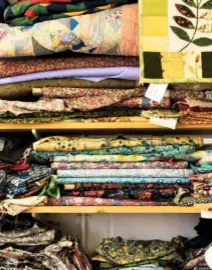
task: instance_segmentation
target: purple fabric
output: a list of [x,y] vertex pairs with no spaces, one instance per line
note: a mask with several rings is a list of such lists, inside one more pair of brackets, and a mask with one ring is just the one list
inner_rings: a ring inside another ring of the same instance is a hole
[[112,68],[85,68],[77,69],[61,70],[41,72],[34,73],[23,75],[16,76],[0,79],[0,85],[10,84],[29,81],[36,80],[46,79],[61,78],[68,78],[72,77],[81,79],[80,78],[92,81],[100,81],[108,78],[112,78],[130,80],[139,80],[139,68],[133,67],[114,67]]

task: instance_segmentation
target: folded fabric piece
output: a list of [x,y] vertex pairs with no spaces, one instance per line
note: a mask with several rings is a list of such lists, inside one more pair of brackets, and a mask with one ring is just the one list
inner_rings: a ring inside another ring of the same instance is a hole
[[66,110],[63,100],[59,99],[53,99],[45,100],[40,99],[39,101],[34,102],[30,102],[12,101],[0,100],[0,114],[7,113],[5,112],[10,112],[16,116],[17,116],[24,113],[30,113],[43,111],[62,112]]
[[212,122],[212,112],[208,111],[209,112],[199,112],[187,111],[189,112],[185,112],[185,114],[180,117],[179,118],[179,122],[183,124],[211,124]]
[[159,266],[158,264],[150,264],[146,265],[132,267],[129,267],[125,268],[127,267],[122,268],[122,267],[111,268],[111,270],[164,270],[164,268]]
[[210,179],[212,179],[212,171],[211,173],[209,172],[210,173],[198,174],[191,174],[189,177],[190,180],[195,181],[204,181]]
[[116,0],[96,1],[74,2],[70,0],[63,3],[59,1],[52,3],[48,1],[47,3],[30,1],[19,2],[14,5],[7,7],[4,13],[4,21],[9,24],[13,26],[17,26],[32,25],[36,23],[63,18],[71,17],[79,15],[95,13],[101,11],[119,6],[125,4],[135,3],[137,0]]
[[69,154],[65,156],[54,156],[51,160],[51,161],[56,162],[68,162],[66,163],[73,162],[130,162],[151,161],[163,159],[170,159],[170,158],[182,160],[186,158],[184,154],[180,154],[176,155],[172,152],[158,152],[160,153],[144,154],[124,155],[118,155],[120,154],[112,155],[75,155]]
[[0,57],[6,57],[29,56],[34,56],[51,54],[57,52],[69,50],[85,53],[134,56],[138,56],[138,4],[132,4],[104,11],[89,15],[75,16],[71,18],[48,21],[37,24],[31,27],[17,27],[13,28],[5,24],[1,24],[1,30],[3,34],[0,41]]
[[190,180],[187,178],[172,177],[166,178],[156,178],[158,177],[152,178],[148,177],[144,178],[140,177],[76,177],[78,178],[70,177],[57,177],[56,183],[60,184],[85,183],[123,183],[127,184],[128,183],[136,183],[145,184],[149,183],[164,184],[185,184],[190,183]]
[[146,117],[144,118],[150,119],[150,117],[168,118],[178,118],[181,114],[180,112],[172,111],[174,110],[162,109],[147,109],[149,110],[144,110],[141,112],[141,116]]
[[79,197],[63,196],[59,199],[49,198],[48,201],[48,205],[57,206],[172,206],[176,205],[173,201],[167,202],[145,201],[129,200],[107,199],[100,198],[84,197]]
[[208,155],[203,157],[198,161],[198,165],[201,165],[205,163],[212,164],[212,151],[211,149],[211,154]]
[[159,103],[148,98],[140,97],[132,97],[134,98],[127,99],[127,100],[117,104],[113,107],[118,107],[124,108],[122,107],[137,108],[147,109],[150,108],[170,108],[170,98],[168,97],[163,98],[161,102]]
[[200,91],[184,90],[170,90],[169,93],[169,97],[170,97],[172,101],[183,101],[187,98],[189,98],[195,100],[203,101],[207,101],[207,100],[204,93],[205,93],[204,91]]
[[7,199],[0,202],[0,210],[5,212],[10,215],[16,215],[29,209],[36,206],[41,206],[45,205],[47,201],[47,197],[43,196],[39,197],[37,196],[34,196],[30,197],[22,199]]
[[195,137],[190,136],[186,137],[158,137],[140,138],[118,139],[104,138],[84,138],[80,137],[78,138],[74,138],[59,136],[53,136],[38,140],[37,142],[33,144],[33,149],[39,151],[45,152],[46,151],[68,151],[89,150],[102,149],[120,147],[129,147],[145,145],[147,146],[154,145],[191,145],[199,148],[203,146],[203,137]]
[[212,165],[206,166],[204,168],[204,164],[200,167],[195,166],[191,164],[190,166],[194,173],[204,173],[211,172],[212,170]]
[[189,185],[185,184],[141,184],[137,183],[133,184],[129,183],[125,184],[126,183],[114,183],[110,184],[104,183],[78,183],[74,184],[65,184],[63,187],[64,190],[71,190],[84,191],[103,190],[112,190],[110,189],[117,190],[123,190],[121,189],[127,190],[140,189],[138,190],[155,189],[153,190],[167,189],[178,190],[181,186],[186,189],[190,188],[189,187]]
[[193,99],[186,98],[186,100],[177,102],[173,105],[173,109],[183,111],[187,111],[202,112],[211,112],[212,110],[212,106],[211,102],[205,102],[197,100],[193,100]]
[[207,150],[207,149],[205,150],[201,150],[190,153],[187,154],[187,160],[192,161],[198,161],[204,158],[208,158],[206,157],[212,155],[212,150]]
[[[92,150],[73,151],[67,152],[65,153],[67,154],[71,153],[73,155],[77,155],[81,154],[86,155],[107,155],[120,154],[124,155],[137,154],[150,154],[155,155],[153,154],[162,152],[167,153],[172,152],[174,156],[175,155],[183,154],[187,153],[194,152],[196,148],[194,146],[184,145],[152,145],[148,146],[123,147],[119,147],[106,149]],[[55,153],[54,156],[56,156]]]
[[[156,189],[138,190],[135,189],[131,190],[105,190],[85,191],[62,191],[61,195],[64,196],[84,197],[105,198],[122,199],[120,200],[127,199],[141,200],[148,201],[172,201],[176,195],[176,191],[172,189],[154,190]],[[207,194],[210,195],[212,194]]]
[[93,169],[83,169],[73,170],[69,169],[71,170],[57,170],[57,176],[60,177],[76,177],[74,178],[81,177],[79,178],[86,177],[84,178],[89,177],[89,178],[94,177],[102,177],[104,180],[104,177],[138,177],[142,178],[143,177],[150,177],[163,178],[177,177],[181,178],[188,177],[192,172],[192,170],[186,169],[97,169],[99,170]]
[[133,169],[156,168],[173,169],[171,168],[180,169],[188,168],[188,162],[184,161],[147,161],[145,162],[121,162],[123,163],[115,162],[104,162],[100,163],[90,162],[82,162],[84,163],[78,162],[71,163],[61,162],[55,162],[51,163],[51,168],[54,169]]
[[96,88],[98,89],[92,88],[72,88],[52,87],[46,88],[48,87],[44,88],[33,88],[33,95],[37,96],[41,96],[55,98],[71,98],[88,96],[90,97],[95,96],[114,95],[118,90],[118,92],[123,91],[121,92],[130,91],[134,91],[133,97],[134,96],[144,96],[145,92],[146,91],[142,88],[130,89],[129,90],[121,89],[112,89]]
[[111,56],[102,56],[88,55],[82,56],[77,54],[73,56],[55,56],[51,57],[51,56],[46,57],[26,58],[27,59],[18,58],[14,60],[13,58],[9,59],[0,59],[0,76],[1,78],[14,76],[33,73],[39,72],[56,70],[73,69],[85,68],[118,67],[139,67],[139,62],[137,57],[115,56],[117,57]]
[[[27,82],[21,83],[2,85],[0,85],[0,99],[14,100],[19,99],[23,99],[27,97],[32,97],[32,88],[53,87],[65,87],[92,88],[96,88],[123,89],[131,89],[136,87],[137,85],[137,81],[108,79],[103,81],[97,82],[92,82],[87,80],[71,79],[64,78],[64,79],[35,80]],[[25,70],[24,67],[23,70]]]
[[[97,254],[101,256],[114,267],[127,266],[127,265],[137,263],[137,265],[152,263],[158,263],[162,265],[177,267],[175,268],[180,270],[180,266],[185,262],[181,254],[183,254],[184,242],[185,238],[179,236],[174,238],[169,242],[158,240],[151,240],[147,241],[139,240],[126,240],[120,237],[112,238],[105,238],[95,250]],[[92,260],[95,260],[95,254]]]
[[97,82],[100,81],[110,78],[115,79],[136,80],[136,82],[139,78],[139,68],[133,67],[114,67],[110,68],[96,68],[68,69],[48,71],[32,73],[24,75],[21,75],[10,77],[0,79],[0,85],[20,83],[21,82],[26,82],[36,80],[62,78],[73,78],[84,79]]

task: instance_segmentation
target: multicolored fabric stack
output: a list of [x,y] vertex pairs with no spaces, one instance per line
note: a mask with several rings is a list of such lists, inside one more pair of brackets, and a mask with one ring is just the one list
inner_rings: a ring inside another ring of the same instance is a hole
[[34,150],[30,153],[30,159],[45,164],[51,161],[51,168],[57,172],[57,178],[56,182],[61,186],[61,198],[49,198],[49,205],[141,205],[145,206],[152,205],[156,205],[160,206],[184,204],[184,200],[186,205],[192,205],[194,202],[187,202],[185,199],[190,193],[189,176],[193,172],[188,167],[186,156],[190,153],[194,152],[203,146],[203,140],[199,137],[167,137],[133,138],[74,138],[58,136],[44,138],[38,141],[33,146]]
[[72,269],[81,270],[91,270],[92,267],[87,256],[82,249],[77,239],[70,236],[63,235],[56,225],[51,223],[47,224],[41,222],[34,219],[28,214],[21,214],[15,218],[7,215],[1,219],[0,244],[0,259],[1,257],[0,268],[3,270],[9,269],[26,270],[41,269],[45,270],[49,269],[53,270],[68,270]]
[[195,199],[196,204],[197,203],[212,203],[212,151],[209,146],[209,150],[205,149],[205,150],[198,151],[190,156],[195,161],[195,165],[191,165],[192,171],[193,169],[193,174],[189,177],[192,182],[193,189],[193,193],[192,195]]

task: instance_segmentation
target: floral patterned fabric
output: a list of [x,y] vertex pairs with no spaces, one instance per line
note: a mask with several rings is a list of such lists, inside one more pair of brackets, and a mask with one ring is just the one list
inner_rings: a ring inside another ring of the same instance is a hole
[[135,183],[146,184],[150,183],[161,184],[185,184],[190,183],[190,180],[187,178],[172,177],[162,178],[156,178],[158,177],[153,178],[145,177],[147,178],[135,177],[86,177],[76,177],[78,178],[70,177],[57,177],[57,183],[59,184],[63,184],[82,183]]
[[135,184],[127,183],[128,184],[122,183],[114,183],[110,184],[106,183],[77,183],[75,184],[70,184],[64,185],[64,190],[88,191],[99,190],[112,190],[110,189],[117,190],[130,190],[137,189],[141,190],[152,189],[156,190],[159,189],[167,189],[178,190],[180,186],[183,186],[186,190],[189,186],[186,184],[181,184],[183,185],[177,184],[149,184],[151,183],[145,184],[138,184],[140,183]]
[[[115,89],[93,88],[72,88],[52,87],[47,87],[45,88],[34,88],[33,90],[33,94],[35,95],[39,95],[47,97],[56,98],[71,98],[89,96],[89,97],[96,96],[108,96],[113,95],[118,93],[121,94],[121,90],[123,93],[128,91],[123,89]],[[145,92],[146,91],[142,88],[138,88],[134,89],[128,90],[132,92],[132,96],[144,96]]]
[[[105,149],[93,150],[71,151],[70,153],[73,155],[85,154],[86,155],[106,155],[121,154],[125,155],[136,154],[151,154],[163,152],[173,152],[173,155],[185,154],[186,153],[195,152],[195,148],[194,146],[184,145],[166,145],[162,146],[158,145],[154,146],[155,145],[151,146],[145,146],[125,147],[121,147]],[[69,153],[68,151],[67,154]]]
[[112,177],[110,178],[117,177],[145,177],[152,177],[163,178],[177,177],[181,178],[188,177],[192,172],[192,170],[186,169],[133,169],[97,169],[99,170],[93,169],[82,169],[74,170],[68,169],[70,170],[57,170],[57,176],[62,178],[63,177],[71,177],[75,178],[80,177],[90,177],[88,178],[95,177],[107,177]]
[[161,102],[162,103],[159,103],[150,99],[142,97],[143,98],[136,97],[135,98],[131,98],[116,105],[114,106],[116,107],[120,107],[139,108],[147,109],[150,108],[170,108],[170,98],[168,97],[163,98]]
[[208,111],[209,112],[194,112],[191,111],[187,112],[182,116],[179,118],[179,122],[183,124],[211,124],[212,122],[212,112]]
[[153,145],[190,145],[199,148],[203,146],[203,139],[200,137],[161,137],[139,138],[121,139],[99,138],[73,138],[57,136],[50,137],[44,138],[36,142],[33,146],[34,150],[46,152],[44,151],[70,151],[89,150],[102,149],[120,147],[124,146],[125,147],[131,147],[144,145],[148,146]]
[[0,60],[0,76],[1,78],[33,73],[47,71],[56,70],[71,69],[84,68],[107,67],[138,67],[139,65],[137,57],[133,57],[117,56],[116,57],[110,56],[96,56],[92,55],[82,56],[74,55],[74,57],[64,56],[60,56],[46,57],[44,58],[40,57],[23,59],[19,58],[14,60],[14,59]]
[[51,168],[54,169],[134,169],[155,168],[173,169],[171,168],[180,169],[188,168],[188,163],[185,161],[147,161],[145,162],[127,162],[123,163],[111,162],[112,163],[106,162],[99,163],[91,162],[83,162],[85,163],[77,162],[73,163],[59,162],[55,162],[51,163]]
[[145,201],[129,200],[107,199],[101,198],[83,197],[79,197],[63,196],[59,199],[49,198],[48,203],[48,205],[57,206],[158,206],[177,205],[173,202],[165,202]]
[[62,51],[70,50],[75,52],[79,52],[91,54],[104,54],[115,55],[138,56],[138,4],[132,4],[130,5],[125,5],[121,7],[92,14],[80,16],[75,16],[71,18],[61,19],[43,22],[30,27],[11,27],[5,24],[0,25],[2,36],[0,42],[0,57],[36,56],[51,54]]
[[65,156],[54,156],[51,160],[55,162],[68,162],[66,163],[73,162],[135,162],[155,160],[159,160],[163,158],[169,159],[172,158],[181,160],[185,159],[186,156],[182,154],[176,155],[172,152],[168,152],[164,153],[160,152],[159,153],[145,154],[124,155],[117,155],[119,154],[113,155],[75,155],[69,154]]

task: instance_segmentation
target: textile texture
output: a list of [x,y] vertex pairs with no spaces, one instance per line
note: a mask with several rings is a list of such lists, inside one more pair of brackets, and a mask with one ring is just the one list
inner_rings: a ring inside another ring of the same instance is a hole
[[2,36],[1,34],[0,47],[0,57],[36,56],[45,55],[68,50],[91,54],[104,54],[115,55],[138,56],[138,4],[131,4],[93,14],[91,14],[80,16],[43,22],[30,27],[26,26],[20,27],[11,27],[5,24],[0,25]]
[[40,1],[32,1],[21,1],[13,5],[8,6],[5,10],[4,15],[4,19],[5,23],[11,24],[13,26],[19,26],[30,25],[41,22],[46,21],[75,16],[79,16],[85,14],[89,14],[94,13],[119,6],[125,4],[135,3],[137,0],[115,0],[93,1],[87,1],[83,2],[81,1],[77,2],[69,1],[64,2],[57,1],[59,2],[53,1],[54,2],[48,1],[45,5]]
[[133,57],[115,56],[117,57],[109,56],[96,56],[92,55],[82,56],[74,55],[74,57],[68,57],[60,56],[50,57],[41,58],[43,57],[20,59],[22,58],[12,59],[0,59],[0,76],[1,78],[14,76],[39,72],[56,70],[71,69],[83,68],[108,67],[139,67],[138,57]]
[[141,72],[140,83],[183,83],[188,82],[190,83],[211,82],[212,76],[210,65],[211,61],[212,53],[211,24],[210,25],[212,7],[211,2],[207,0],[199,1],[182,0],[184,1],[172,0],[155,0],[151,3],[147,0],[142,0],[140,3],[140,42]]

